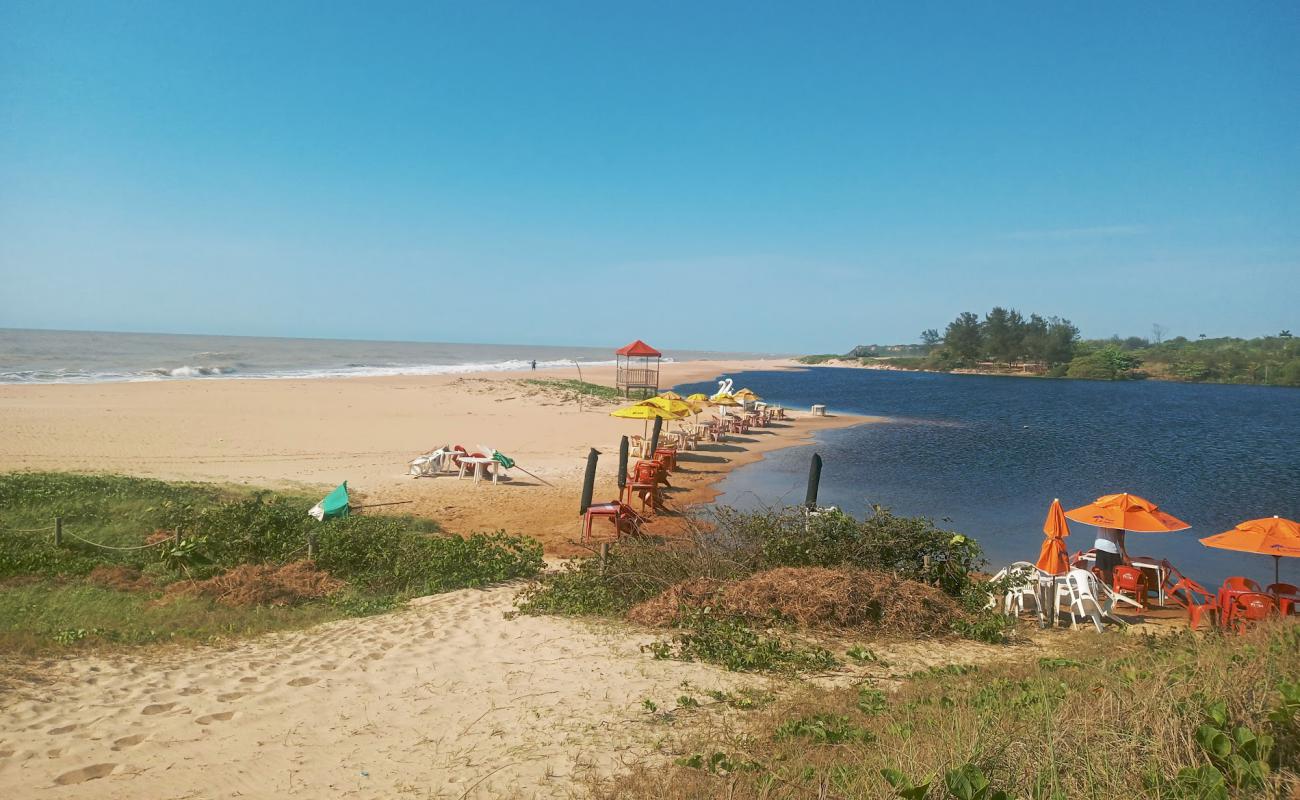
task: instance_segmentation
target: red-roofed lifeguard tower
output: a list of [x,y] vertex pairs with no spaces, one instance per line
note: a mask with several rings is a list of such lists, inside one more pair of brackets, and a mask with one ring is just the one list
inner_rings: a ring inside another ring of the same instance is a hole
[[662,353],[639,339],[616,351],[616,367],[617,389],[625,397],[631,397],[634,391],[643,398],[658,394],[659,370]]

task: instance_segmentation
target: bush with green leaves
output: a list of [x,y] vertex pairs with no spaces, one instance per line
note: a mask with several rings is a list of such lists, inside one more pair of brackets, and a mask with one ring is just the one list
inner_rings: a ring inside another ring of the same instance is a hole
[[828,650],[769,633],[756,632],[740,620],[712,615],[706,610],[691,615],[684,623],[685,630],[669,640],[656,641],[641,648],[658,659],[671,659],[712,663],[734,671],[751,672],[799,672],[832,669],[839,663]]

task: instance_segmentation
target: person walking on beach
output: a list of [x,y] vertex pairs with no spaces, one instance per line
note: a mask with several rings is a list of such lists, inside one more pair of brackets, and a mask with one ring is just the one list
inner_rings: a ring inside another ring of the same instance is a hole
[[535,371],[537,366],[537,362],[535,359],[531,361],[531,367],[532,371]]
[[1109,528],[1098,528],[1098,533],[1094,545],[1096,553],[1095,567],[1101,571],[1104,581],[1108,587],[1113,585],[1113,571],[1115,567],[1128,562],[1129,558],[1125,547],[1124,530]]

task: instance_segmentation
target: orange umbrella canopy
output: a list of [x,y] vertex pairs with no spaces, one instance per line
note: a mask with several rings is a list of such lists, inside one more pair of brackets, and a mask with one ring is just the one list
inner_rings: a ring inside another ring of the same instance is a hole
[[1300,523],[1275,516],[1242,522],[1229,531],[1200,539],[1201,543],[1209,547],[1242,552],[1270,555],[1275,558],[1275,582],[1277,582],[1281,557],[1300,557]]
[[1138,532],[1169,532],[1187,529],[1190,525],[1163,511],[1155,504],[1141,497],[1127,493],[1102,496],[1092,503],[1066,512],[1064,516],[1071,520],[1094,526]]
[[1047,537],[1042,546],[1038,560],[1035,565],[1037,569],[1049,575],[1062,575],[1069,571],[1069,566],[1064,539],[1069,535],[1068,525],[1065,514],[1058,499],[1053,500],[1043,527],[1044,533]]

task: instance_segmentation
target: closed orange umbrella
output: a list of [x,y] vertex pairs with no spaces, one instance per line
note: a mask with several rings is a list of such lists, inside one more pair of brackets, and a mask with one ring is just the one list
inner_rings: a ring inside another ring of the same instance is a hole
[[1275,583],[1280,583],[1280,558],[1284,556],[1291,557],[1300,557],[1300,523],[1276,516],[1242,522],[1231,530],[1199,540],[1207,546],[1221,549],[1274,556],[1275,561]]
[[1069,564],[1064,539],[1069,536],[1068,523],[1058,498],[1053,500],[1043,527],[1046,538],[1042,546],[1039,557],[1035,565],[1037,569],[1048,575],[1055,576],[1062,575],[1069,571]]
[[1071,520],[1098,527],[1138,532],[1169,532],[1187,529],[1190,525],[1163,511],[1155,504],[1141,497],[1127,493],[1102,496],[1092,503],[1066,512],[1064,516]]

